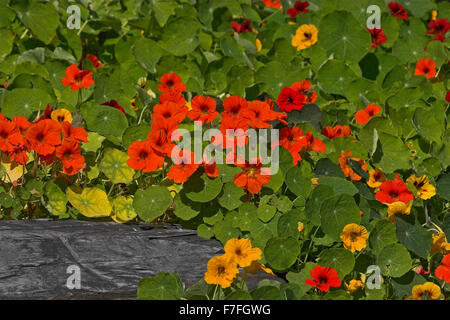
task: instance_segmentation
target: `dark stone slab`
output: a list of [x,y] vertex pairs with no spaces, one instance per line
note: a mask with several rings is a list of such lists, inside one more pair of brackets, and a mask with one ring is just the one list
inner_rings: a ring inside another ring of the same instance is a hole
[[[175,225],[168,225],[161,229],[153,228],[151,224],[123,225],[112,222],[94,222],[70,220],[53,221],[43,220],[29,220],[25,221],[0,221],[0,299],[136,299],[136,291],[140,279],[155,275],[162,271],[169,272],[177,271],[187,288],[203,277],[208,260],[213,256],[222,254],[224,249],[218,241],[199,238],[194,230],[184,230]],[[67,284],[68,278],[73,276],[73,271],[67,273],[70,266],[79,266],[81,289],[68,289]],[[256,287],[257,281],[266,276],[258,274],[247,279],[249,288]]]

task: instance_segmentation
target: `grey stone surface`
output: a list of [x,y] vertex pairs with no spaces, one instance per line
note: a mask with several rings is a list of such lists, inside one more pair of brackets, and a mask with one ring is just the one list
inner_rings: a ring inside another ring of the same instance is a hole
[[[208,260],[213,256],[223,254],[223,248],[219,241],[199,238],[194,230],[185,230],[173,225],[166,226],[162,229],[153,228],[151,224],[123,225],[112,222],[96,222],[69,220],[54,221],[42,220],[0,221],[0,299],[135,299],[138,283],[141,278],[155,275],[162,271],[169,272],[178,271],[183,282],[189,287],[203,277]],[[69,289],[66,284],[72,273],[67,273],[68,266],[79,266],[82,289]],[[247,283],[250,289],[256,287],[258,280],[267,277],[261,273],[248,278]]]

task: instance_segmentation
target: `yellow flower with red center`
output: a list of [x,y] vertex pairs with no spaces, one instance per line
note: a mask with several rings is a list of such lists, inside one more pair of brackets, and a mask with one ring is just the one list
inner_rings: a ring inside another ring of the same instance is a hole
[[293,37],[291,41],[292,46],[296,47],[298,52],[299,51],[308,48],[313,45],[318,41],[318,29],[313,25],[302,24],[296,31],[296,33]]
[[233,239],[228,240],[224,247],[225,253],[233,257],[236,262],[239,266],[244,268],[250,266],[253,262],[262,259],[262,253],[261,249],[252,247],[250,240],[245,238],[243,239],[231,238]]
[[351,294],[355,292],[359,289],[364,287],[364,285],[362,281],[360,280],[353,279],[351,280],[350,280],[349,284],[345,283],[346,288],[348,293]]
[[346,225],[343,230],[340,236],[344,244],[344,247],[352,252],[359,251],[366,247],[366,242],[369,236],[367,229],[363,226],[353,223]]
[[388,205],[388,220],[395,222],[395,215],[400,214],[405,215],[409,215],[411,211],[412,205],[412,201],[408,202],[410,203],[405,203],[401,201],[397,201]]
[[233,256],[225,254],[221,256],[216,256],[212,258],[208,261],[207,267],[207,271],[204,276],[205,283],[219,285],[223,288],[227,288],[230,287],[236,276],[239,272],[239,270]]
[[407,182],[409,182],[414,185],[417,190],[417,193],[420,197],[421,198],[425,200],[429,199],[435,195],[436,194],[436,190],[434,186],[430,183],[428,177],[425,175],[419,177],[414,174],[412,174],[407,180]]
[[379,169],[371,169],[373,170],[369,170],[369,180],[367,181],[367,185],[372,188],[376,188],[380,187],[383,182],[386,181],[386,178],[383,172]]
[[412,289],[412,296],[408,297],[407,300],[421,300],[425,298],[429,300],[435,300],[439,299],[441,295],[441,291],[440,287],[435,284],[431,282],[427,282],[421,285],[415,285]]
[[447,240],[446,236],[444,232],[440,232],[432,235],[433,241],[433,243],[431,249],[430,255],[432,255],[437,252],[440,252],[444,254],[450,253],[450,243],[447,242]]
[[61,123],[65,121],[72,123],[73,119],[71,113],[66,109],[58,109],[51,112],[51,119],[52,119]]

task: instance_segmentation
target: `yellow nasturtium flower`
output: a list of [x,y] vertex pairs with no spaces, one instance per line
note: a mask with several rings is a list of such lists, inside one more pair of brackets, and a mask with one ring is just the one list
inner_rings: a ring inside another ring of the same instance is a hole
[[430,183],[428,178],[426,175],[419,177],[414,174],[407,179],[407,182],[409,182],[414,185],[417,190],[417,192],[420,197],[421,198],[425,200],[429,199],[435,195],[436,194],[436,190],[434,186]]
[[310,25],[304,24],[299,27],[296,31],[296,33],[293,37],[291,43],[294,47],[297,47],[297,51],[302,50],[308,48],[313,45],[318,41],[318,30],[314,25]]
[[412,203],[412,201],[408,202],[410,203],[405,203],[401,201],[397,201],[399,202],[394,202],[388,205],[388,220],[395,222],[395,218],[394,218],[396,214],[409,215],[411,211]]
[[345,283],[346,288],[348,293],[351,294],[355,292],[360,288],[363,288],[364,286],[363,282],[359,280],[351,279],[353,280],[350,280],[349,284]]
[[428,299],[435,300],[439,299],[441,295],[441,291],[440,287],[435,284],[431,282],[427,282],[421,285],[415,285],[412,289],[412,296],[408,297],[407,300],[422,300],[424,297]]
[[207,271],[204,276],[205,282],[209,284],[217,284],[224,288],[230,287],[234,279],[239,272],[239,270],[233,256],[226,254],[220,256],[216,256],[212,258],[208,261],[207,267]]
[[73,118],[72,117],[71,112],[66,109],[56,109],[58,110],[54,110],[51,114],[51,117],[52,119],[57,121],[60,123],[66,121],[70,123],[72,123]]
[[352,252],[359,251],[366,247],[366,241],[369,237],[369,233],[365,227],[354,223],[346,225],[343,230],[340,236],[344,244],[344,247]]
[[437,19],[438,12],[436,11],[438,10],[433,10],[431,14],[431,20],[434,21]]
[[224,247],[225,253],[230,255],[234,257],[234,259],[239,266],[244,268],[250,266],[254,260],[255,261],[262,259],[262,253],[261,249],[257,248],[253,248],[249,239],[244,238],[242,239],[233,238],[228,240]]
[[432,255],[437,252],[440,252],[445,255],[445,254],[450,253],[450,242],[449,244],[447,240],[444,232],[440,232],[432,235],[433,240],[433,244],[432,245],[430,255]]
[[379,188],[381,185],[386,179],[386,178],[383,172],[379,169],[373,169],[369,171],[369,180],[367,181],[367,185],[372,188]]
[[268,274],[273,275],[274,275],[273,271],[269,268],[268,268],[263,264],[256,262],[258,261],[253,261],[251,265],[245,268],[244,269],[242,276],[243,279],[245,279],[246,274],[254,274],[260,272],[258,271],[262,271]]

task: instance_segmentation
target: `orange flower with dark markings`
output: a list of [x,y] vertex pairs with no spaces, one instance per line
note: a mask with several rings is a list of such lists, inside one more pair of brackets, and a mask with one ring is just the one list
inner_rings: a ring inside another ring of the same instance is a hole
[[92,63],[95,69],[101,68],[103,66],[102,64],[95,55],[89,54],[85,55],[86,59],[90,60]]
[[243,169],[243,172],[237,173],[234,177],[234,184],[238,187],[244,188],[248,192],[254,194],[260,192],[262,187],[270,182],[271,177],[271,173],[269,168],[262,167],[262,165],[259,158],[254,160],[254,164],[250,164],[249,162],[245,160],[245,164],[236,164]]
[[240,24],[234,21],[231,22],[232,29],[238,34],[246,32],[252,32],[251,23],[249,19],[247,19],[241,24]]
[[359,175],[354,172],[350,165],[349,158],[354,161],[359,162],[359,163],[361,167],[364,171],[367,171],[367,165],[363,159],[353,157],[353,153],[349,150],[344,151],[339,157],[339,163],[342,170],[344,174],[347,178],[351,178],[353,180],[358,181],[362,179]]
[[64,138],[64,140],[68,141],[72,141],[78,143],[84,142],[87,143],[88,141],[88,134],[83,127],[76,127],[74,128],[69,122],[65,121],[61,123],[61,128]]
[[376,116],[380,116],[381,111],[381,107],[377,105],[371,104],[369,104],[365,109],[357,111],[355,115],[355,120],[357,124],[362,125],[367,124],[370,120]]
[[432,60],[428,58],[423,58],[425,59],[421,59],[417,62],[415,71],[414,75],[424,75],[427,79],[431,79],[435,77],[436,75],[436,63]]
[[128,166],[133,169],[137,170],[141,170],[144,172],[152,172],[162,167],[164,163],[164,157],[154,152],[152,145],[149,141],[135,141],[129,146],[128,150],[128,154],[130,158],[127,161]]
[[337,125],[334,127],[328,126],[322,129],[321,133],[328,138],[331,139],[340,137],[351,136],[351,131],[350,127],[346,125],[342,126],[341,125]]
[[371,28],[373,29],[366,28],[366,30],[370,33],[371,37],[371,48],[373,49],[377,47],[377,46],[386,42],[387,40],[387,38],[384,33],[383,29],[379,28]]
[[391,15],[392,15],[397,18],[402,19],[406,21],[408,21],[408,15],[407,11],[403,8],[403,6],[398,3],[394,1],[393,1],[388,4],[388,5]]
[[308,152],[312,151],[321,152],[325,152],[326,148],[325,144],[319,139],[318,138],[314,138],[312,132],[308,132],[299,140],[299,144],[301,148],[300,150],[303,152]]
[[396,174],[396,178],[393,180],[387,180],[382,183],[378,191],[375,195],[376,199],[381,203],[390,204],[400,201],[405,203],[409,203],[410,201],[414,199],[412,192],[408,189],[406,184],[401,179],[399,174]]
[[281,4],[280,0],[262,0],[264,3],[266,7],[271,7],[279,9],[281,8]]
[[165,73],[160,79],[161,84],[158,85],[158,90],[162,92],[166,92],[171,91],[178,92],[178,93],[186,91],[186,87],[182,82],[182,80],[180,76],[175,73]]
[[15,162],[19,164],[24,165],[28,162],[28,157],[27,152],[31,152],[31,148],[28,142],[23,136],[22,134],[18,133],[17,133],[10,136],[9,139],[12,146],[12,150],[11,151],[7,153],[10,157],[11,162],[15,161]]
[[303,136],[303,131],[299,127],[295,127],[289,128],[290,127],[285,127],[280,130],[279,139],[279,145],[287,149],[291,153],[293,160],[295,166],[301,159],[299,152],[302,146],[301,140]]
[[310,274],[313,279],[306,279],[305,284],[315,287],[321,291],[328,292],[330,287],[341,287],[341,281],[338,276],[337,271],[331,267],[324,267],[317,264],[310,272]]
[[270,105],[265,102],[256,100],[256,101],[248,102],[248,109],[251,115],[249,121],[249,126],[256,128],[266,128],[270,127],[269,122],[284,118],[287,116],[282,113],[276,112],[270,109]]
[[222,112],[222,116],[223,118],[242,119],[242,118],[246,119],[250,119],[251,115],[251,113],[248,109],[248,102],[244,98],[237,96],[230,96],[223,101],[223,104],[224,112]]
[[204,172],[211,178],[215,178],[219,176],[219,171],[217,166],[215,160],[211,161],[206,161],[204,160],[202,165],[204,169]]
[[200,121],[203,123],[210,123],[220,114],[216,110],[216,100],[210,97],[197,96],[192,99],[191,103],[192,109],[188,113],[188,117],[192,120],[196,121]]
[[57,146],[61,145],[61,129],[59,124],[57,121],[49,119],[45,119],[34,124],[27,130],[26,135],[26,139],[30,142],[32,149],[40,155],[48,155],[54,152]]
[[73,64],[67,68],[65,72],[66,77],[61,78],[62,83],[66,86],[71,86],[71,90],[75,91],[81,88],[88,88],[95,83],[92,77],[92,72],[89,70],[79,70],[77,64]]
[[151,116],[154,121],[166,120],[170,120],[180,124],[185,118],[187,113],[187,108],[184,106],[181,107],[175,103],[170,101],[167,101],[163,103],[154,106],[152,115]]
[[75,175],[84,167],[85,161],[84,157],[81,154],[81,150],[80,145],[75,142],[71,141],[63,141],[61,145],[56,148],[56,157],[60,159],[63,165],[63,173],[70,175]]

